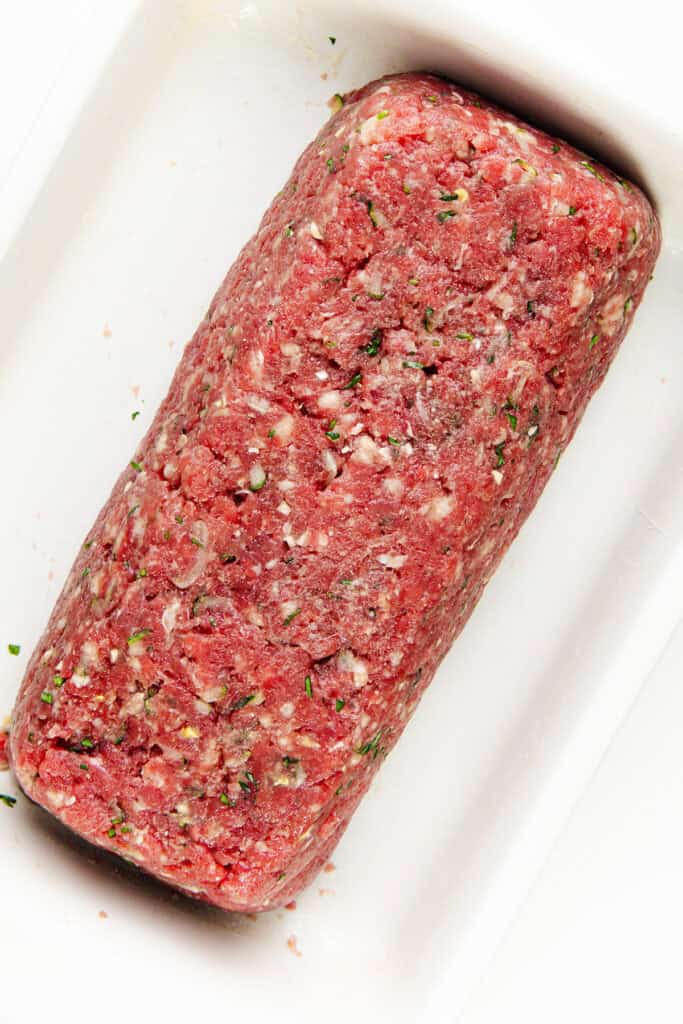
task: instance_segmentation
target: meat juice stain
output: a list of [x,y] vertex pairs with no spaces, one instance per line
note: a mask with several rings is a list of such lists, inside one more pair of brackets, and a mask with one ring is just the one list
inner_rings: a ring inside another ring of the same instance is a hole
[[301,957],[302,955],[301,951],[298,950],[297,945],[297,940],[296,936],[292,934],[287,940],[287,946],[291,953],[297,957]]

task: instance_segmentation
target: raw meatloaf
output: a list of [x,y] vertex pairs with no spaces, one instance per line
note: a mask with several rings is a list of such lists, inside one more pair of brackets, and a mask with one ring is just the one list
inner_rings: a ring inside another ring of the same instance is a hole
[[256,911],[286,903],[311,879],[329,855],[505,551],[534,505],[633,318],[659,249],[659,226],[643,193],[599,164],[445,80],[420,73],[385,78],[335,101],[336,111],[302,157],[219,290],[183,358],[156,418],[86,539],[26,675],[12,720],[11,759],[24,792],[89,841],[119,853],[154,875],[222,908]]

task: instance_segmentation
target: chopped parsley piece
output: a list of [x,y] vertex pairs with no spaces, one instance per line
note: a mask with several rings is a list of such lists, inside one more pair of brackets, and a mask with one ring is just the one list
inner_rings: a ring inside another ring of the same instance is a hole
[[21,645],[13,643],[8,643],[8,651],[10,655],[17,656],[20,654],[21,649]]
[[360,383],[362,379],[362,375],[359,371],[358,373],[354,374],[346,385],[343,386],[341,390],[348,390],[353,388]]
[[385,118],[388,117],[390,112],[387,110],[383,109],[378,112],[376,116],[377,120],[381,120]]
[[456,210],[446,210],[440,211],[437,215],[437,220],[442,223],[443,223],[450,218],[456,216]]
[[535,304],[534,300],[528,300],[526,306],[527,311],[531,317],[535,317]]
[[330,173],[335,173],[335,160],[331,157],[326,160],[326,165]]
[[635,246],[637,242],[637,231],[635,227],[632,227],[630,231],[630,238],[632,246]]
[[65,680],[61,675],[55,674],[52,679],[53,684],[56,688],[60,688],[64,684]]
[[[190,540],[192,544],[200,548],[204,548],[206,546],[199,539],[193,536],[190,536]],[[259,485],[263,487],[263,484]]]
[[370,356],[375,356],[379,351],[382,340],[382,333],[380,329],[376,328],[373,333],[369,342],[365,347],[366,353]]
[[12,808],[14,807],[17,801],[17,798],[6,794],[0,793],[0,799],[7,807]]
[[633,297],[629,296],[626,300],[624,304],[624,314],[628,313],[633,305]]
[[41,694],[41,698],[40,698],[42,702],[50,705],[53,704],[53,694],[45,689]]
[[444,202],[449,202],[456,201],[460,200],[461,192],[449,193],[442,192],[440,195],[440,200]]
[[408,283],[412,285],[417,286],[419,283],[419,279],[415,277],[412,277],[408,279]]
[[334,110],[337,111],[341,110],[344,104],[344,99],[342,95],[338,93],[335,93],[332,99],[331,104]]
[[368,214],[372,223],[376,229],[379,225],[377,214],[372,201],[368,201],[367,206]]
[[126,825],[122,825],[120,829],[121,833],[130,833],[132,830],[130,826]]
[[276,435],[275,429],[271,428],[268,432],[267,434],[268,438],[274,438]]
[[223,553],[220,557],[221,563],[228,564],[236,562],[237,556],[233,554]]
[[140,411],[136,410],[131,415],[131,420],[133,420],[133,421],[140,415]]
[[517,426],[517,418],[515,414],[507,412],[506,415],[510,424],[511,429],[516,432]]
[[456,338],[460,340],[473,341],[473,335],[466,331],[461,331],[456,334]]
[[594,334],[591,338],[589,344],[589,349],[590,349],[594,348],[596,344],[597,344],[599,339],[599,335],[598,334]]
[[630,183],[623,179],[617,178],[617,183],[627,191],[632,192],[633,188]]
[[90,539],[84,543],[84,549],[89,550],[92,546],[94,542],[94,539]]
[[581,161],[581,165],[591,173],[596,178],[601,181],[605,180],[599,171],[588,161],[583,160],[585,161]]
[[283,622],[283,626],[288,626],[301,612],[301,608],[296,608],[288,615],[286,617]]
[[517,239],[518,231],[518,225],[517,221],[514,221],[512,227],[511,232],[509,237],[510,245],[511,247],[515,245]]
[[568,211],[568,216],[573,216],[576,214],[577,210],[576,206],[570,205]]
[[313,694],[312,687],[312,681],[310,675],[307,675],[304,682],[305,690],[307,697],[311,698]]
[[405,194],[407,195],[411,194],[411,188],[405,181],[402,185],[402,189]]
[[294,233],[293,226],[289,223],[285,228],[283,232],[284,236],[287,237],[291,237]]
[[496,456],[496,467],[498,468],[502,467],[505,463],[504,451],[505,442],[502,443],[494,447],[494,449]]
[[127,518],[128,518],[132,517],[139,508],[140,507],[139,503],[130,508],[127,514]]
[[89,771],[89,765],[85,763],[80,763],[79,765],[79,769],[85,771]]
[[554,143],[552,147],[552,153],[555,154],[559,152],[560,151],[560,147],[558,144]]
[[335,708],[336,712],[339,712],[344,708],[345,704],[345,700],[338,698],[335,703]]
[[221,804],[231,807],[235,807],[235,802],[229,798],[229,796],[225,793],[221,793],[219,797]]
[[376,301],[380,301],[384,298],[385,294],[384,292],[378,292],[368,291],[368,297]]
[[81,579],[83,579],[87,577],[90,573],[90,571],[91,571],[89,567],[85,567],[82,572],[81,575]]
[[369,753],[373,753],[373,757],[377,756],[378,746],[382,736],[383,730],[380,729],[371,740],[363,744],[356,752],[361,755],[366,755]]
[[329,429],[325,432],[327,437],[331,440],[335,441],[339,439],[340,434],[334,430],[335,425],[336,427],[337,419],[332,419],[329,423]]
[[133,634],[128,638],[127,643],[130,647],[131,646],[143,639],[150,634],[151,630],[147,628],[145,628]]
[[238,699],[231,707],[231,711],[239,710],[246,706],[250,703],[255,700],[257,694],[249,694],[251,695],[244,696]]
[[80,741],[81,748],[89,750],[94,748],[94,741],[87,737]]
[[175,519],[176,523],[181,524],[185,523],[184,522],[184,518],[183,517],[179,515],[175,515]]
[[329,42],[332,44],[330,45],[335,45],[336,43],[336,37],[334,36],[328,36]]
[[107,833],[108,837],[113,838],[117,835],[115,827],[111,827],[108,831]]
[[282,759],[283,763],[288,767],[293,766],[299,763],[300,759],[291,757],[285,754]]
[[388,443],[394,446],[400,446],[402,442],[398,439],[393,437],[390,435],[387,436]]
[[430,306],[426,306],[424,312],[422,323],[425,328],[428,332],[432,332],[432,319],[434,315],[434,309]]
[[142,470],[142,465],[141,463],[134,460],[130,460],[130,466],[137,472],[141,472]]
[[403,368],[424,369],[424,364],[418,361],[414,360],[404,360],[402,364]]

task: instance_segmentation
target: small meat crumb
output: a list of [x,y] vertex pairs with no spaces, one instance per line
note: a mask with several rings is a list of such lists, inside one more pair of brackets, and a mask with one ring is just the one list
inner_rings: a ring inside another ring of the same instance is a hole
[[327,873],[330,873],[336,870],[336,868],[333,862],[330,861],[325,864],[323,871]]
[[105,325],[103,329],[103,337],[108,338],[112,337],[112,333],[111,329],[108,324],[105,323]]
[[0,771],[8,770],[9,766],[7,752],[8,733],[1,731],[0,734]]
[[298,950],[297,945],[297,940],[295,935],[290,935],[287,941],[287,945],[289,949],[295,956],[300,957],[302,956],[302,953]]
[[101,919],[107,919],[108,915],[106,911],[102,910],[100,910],[98,916]]
[[285,909],[291,911],[292,911],[296,910],[297,904],[296,905],[296,900],[293,900],[286,904],[285,905]]

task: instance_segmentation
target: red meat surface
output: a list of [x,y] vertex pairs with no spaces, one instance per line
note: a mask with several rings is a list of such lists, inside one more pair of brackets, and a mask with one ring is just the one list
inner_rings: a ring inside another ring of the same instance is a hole
[[224,281],[183,357],[164,403],[86,540],[31,661],[15,708],[10,745],[14,770],[25,792],[78,833],[181,889],[227,909],[260,910],[286,904],[321,869],[508,546],[535,503],[633,318],[659,249],[659,225],[643,193],[598,163],[446,81],[418,73],[382,79],[348,95],[304,154]]

